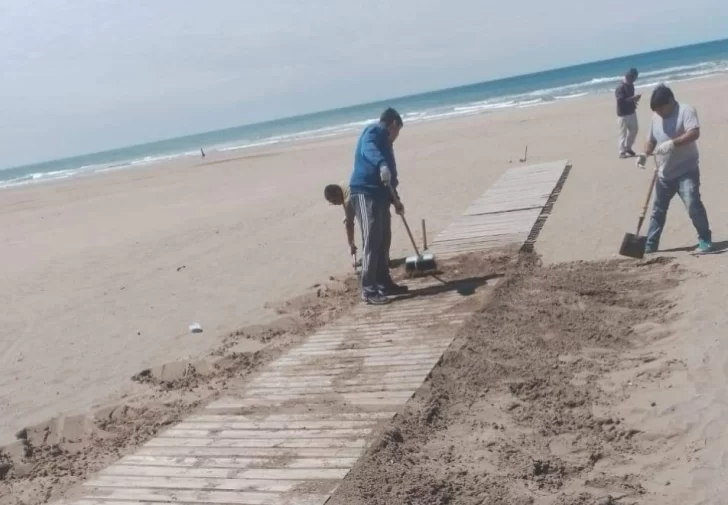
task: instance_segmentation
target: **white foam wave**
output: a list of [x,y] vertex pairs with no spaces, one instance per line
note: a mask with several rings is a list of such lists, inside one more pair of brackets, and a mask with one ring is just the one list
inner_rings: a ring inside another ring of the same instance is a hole
[[[546,105],[558,101],[573,99],[591,94],[609,91],[622,78],[621,74],[612,76],[598,76],[584,81],[530,91],[523,93],[516,93],[448,105],[437,105],[407,112],[402,116],[406,123],[412,123],[494,112],[511,108],[522,108]],[[89,172],[104,172],[154,164],[190,156],[200,156],[197,148],[176,153],[168,153],[146,156],[104,164],[86,165],[76,168],[46,172],[36,172],[0,182],[0,188],[61,179]],[[359,118],[359,119],[296,132],[286,133],[260,138],[250,138],[206,147],[206,151],[227,152],[308,139],[327,138],[358,130],[376,118]],[[714,75],[728,73],[728,60],[702,62],[690,65],[680,65],[642,72],[637,87],[641,89],[654,87],[659,84],[706,78]]]
[[36,182],[66,179],[80,172],[80,169],[70,169],[66,170],[60,170],[48,172],[38,172],[25,175],[4,181],[0,181],[0,188],[4,188],[24,185]]
[[579,93],[574,93],[566,95],[560,95],[554,96],[555,101],[556,100],[565,100],[572,99],[588,95],[590,93],[586,92],[577,92]]

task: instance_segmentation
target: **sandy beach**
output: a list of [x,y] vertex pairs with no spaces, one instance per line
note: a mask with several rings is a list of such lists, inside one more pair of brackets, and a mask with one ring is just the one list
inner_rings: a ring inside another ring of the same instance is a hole
[[[278,318],[275,306],[351,269],[342,222],[343,210],[330,207],[322,197],[324,184],[348,180],[355,137],[348,137],[222,154],[209,153],[207,159],[127,170],[0,191],[0,299],[3,336],[0,342],[0,444],[13,441],[16,431],[61,414],[84,411],[119,397],[131,388],[130,378],[144,368],[209,353],[231,331]],[[396,146],[403,200],[413,224],[425,217],[432,237],[522,157],[527,144],[529,163],[569,158],[574,168],[535,246],[545,263],[615,258],[624,233],[633,229],[651,173],[637,169],[633,160],[617,160],[617,129],[612,96],[604,95],[491,114],[405,126]],[[675,373],[639,382],[639,390],[615,407],[625,418],[661,435],[662,455],[624,462],[637,472],[649,468],[654,482],[672,482],[664,503],[682,503],[700,487],[706,503],[724,489],[728,432],[724,423],[728,392],[725,387],[728,344],[721,339],[728,327],[723,289],[728,273],[723,254],[698,257],[677,250],[678,263],[689,273],[671,295],[675,305],[671,321],[652,331],[668,335],[649,349],[662,360],[681,359],[685,367]],[[719,194],[728,181],[723,164],[728,152],[724,142],[728,121],[722,99],[728,91],[728,78],[714,78],[680,83],[673,87],[678,99],[696,106],[701,120],[702,191],[716,242],[723,249],[728,239],[728,207]],[[682,204],[675,199],[661,246],[665,249],[693,247],[696,237]],[[396,223],[392,257],[410,252],[403,227]],[[602,379],[605,390],[635,379],[629,372],[619,371]],[[641,146],[651,113],[645,102],[639,108]],[[197,321],[204,333],[190,333],[188,326]],[[660,409],[644,409],[654,400]]]

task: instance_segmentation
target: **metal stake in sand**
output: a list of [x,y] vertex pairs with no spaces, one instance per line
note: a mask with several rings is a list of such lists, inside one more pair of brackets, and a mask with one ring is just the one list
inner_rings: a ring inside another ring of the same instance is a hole
[[[428,253],[424,254],[420,253],[404,215],[400,214],[401,218],[416,254],[416,256],[407,257],[405,263],[406,272],[411,273],[416,272],[423,273],[436,270],[436,265],[434,255]],[[402,205],[401,204],[393,188],[389,186],[390,192],[393,200],[398,207]]]
[[[624,236],[619,252],[620,255],[637,259],[643,259],[645,252],[647,237],[639,235],[643,224],[658,174],[659,168],[656,157],[654,157],[655,167],[653,176],[651,180],[646,199],[638,220],[637,228],[635,234],[627,233]],[[644,163],[639,163],[640,168],[645,168]]]

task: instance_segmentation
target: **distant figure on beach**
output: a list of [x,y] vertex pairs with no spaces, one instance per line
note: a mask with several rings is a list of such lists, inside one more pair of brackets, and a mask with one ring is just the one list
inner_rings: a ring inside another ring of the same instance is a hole
[[622,158],[634,157],[636,155],[632,148],[637,136],[638,130],[638,122],[636,111],[641,95],[635,95],[635,91],[634,84],[638,77],[638,70],[632,67],[625,75],[622,81],[616,89],[615,93],[616,97],[617,111],[619,130],[619,157]]
[[[407,287],[395,284],[389,273],[389,251],[391,243],[391,220],[390,207],[393,203],[391,191],[397,192],[398,180],[393,145],[403,126],[402,118],[396,110],[389,108],[382,113],[379,121],[366,127],[359,138],[354,155],[354,167],[350,182],[351,201],[362,232],[362,250],[361,294],[362,300],[369,304],[378,305],[389,303],[390,297],[408,292]],[[401,203],[394,208],[398,214],[404,214],[404,208]]]
[[205,156],[205,153],[203,148],[201,148],[201,150],[200,148],[201,156],[204,160]]
[[638,164],[644,167],[647,156],[655,154],[658,160],[658,176],[655,186],[654,202],[647,236],[646,253],[653,253],[657,251],[666,220],[669,205],[675,194],[679,195],[686,208],[698,235],[697,253],[708,253],[713,250],[712,237],[707,214],[700,193],[699,151],[696,142],[700,136],[700,127],[697,112],[692,106],[677,102],[671,89],[661,84],[654,90],[651,98],[650,107],[654,113],[644,153],[639,156]]
[[354,256],[357,252],[354,235],[354,230],[355,212],[351,202],[349,185],[345,182],[340,184],[331,184],[326,186],[324,192],[324,197],[330,204],[338,206],[343,206],[345,216],[344,220],[347,242],[350,254]]

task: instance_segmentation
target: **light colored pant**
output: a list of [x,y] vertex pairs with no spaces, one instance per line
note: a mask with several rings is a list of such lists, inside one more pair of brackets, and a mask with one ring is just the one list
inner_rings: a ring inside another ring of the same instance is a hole
[[619,154],[625,153],[632,150],[633,145],[637,136],[638,130],[638,122],[636,112],[628,116],[618,117],[619,132]]

